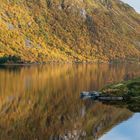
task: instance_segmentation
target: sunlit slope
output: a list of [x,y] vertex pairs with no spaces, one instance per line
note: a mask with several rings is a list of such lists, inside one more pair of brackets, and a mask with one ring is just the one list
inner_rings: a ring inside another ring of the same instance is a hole
[[0,0],[0,58],[1,56],[0,62],[12,61],[19,62],[26,62],[24,61],[33,62],[60,61],[99,61],[124,60],[138,60],[140,56],[140,15],[135,12],[133,8],[117,0],[58,0],[37,0],[39,1],[31,0],[9,0],[11,1],[4,0]]

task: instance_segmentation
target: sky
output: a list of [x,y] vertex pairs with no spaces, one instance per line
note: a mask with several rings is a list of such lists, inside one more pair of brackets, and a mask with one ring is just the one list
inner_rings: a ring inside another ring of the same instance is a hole
[[100,139],[98,140],[140,140],[140,113],[136,113],[133,117],[126,121],[125,121],[119,125],[115,127],[109,132],[107,133]]
[[138,12],[140,13],[140,0],[121,0],[126,3],[127,3],[131,6]]

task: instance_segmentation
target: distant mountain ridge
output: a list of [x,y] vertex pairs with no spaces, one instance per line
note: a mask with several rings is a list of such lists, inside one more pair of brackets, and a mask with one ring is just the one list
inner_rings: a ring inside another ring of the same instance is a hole
[[107,62],[119,60],[125,60],[140,61],[140,15],[130,6],[118,0],[0,0],[1,5],[0,6],[0,62],[2,63],[14,61],[15,62],[49,62],[47,61],[56,62],[70,62],[75,61],[80,62],[84,61],[91,62],[96,62],[100,61]]

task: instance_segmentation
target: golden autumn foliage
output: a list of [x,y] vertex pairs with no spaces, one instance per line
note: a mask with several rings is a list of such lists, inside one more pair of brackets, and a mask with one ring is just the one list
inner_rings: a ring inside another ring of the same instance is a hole
[[118,0],[89,0],[85,1],[77,0],[40,0],[36,1],[30,0],[9,0],[11,1],[4,0],[0,0],[1,5],[0,6],[0,62],[3,62],[3,57],[15,56],[20,58],[20,62],[45,62],[50,61],[59,62],[63,61],[67,62],[78,61],[89,61],[89,62],[106,61],[107,62],[117,60],[139,60],[140,56],[140,15],[135,12],[131,7],[125,4]]

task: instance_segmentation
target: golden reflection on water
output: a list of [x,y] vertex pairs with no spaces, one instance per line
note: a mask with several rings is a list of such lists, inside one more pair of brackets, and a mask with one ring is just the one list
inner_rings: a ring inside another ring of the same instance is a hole
[[60,138],[60,137],[64,139],[64,134],[73,136],[73,133],[77,133],[77,137],[82,137],[78,139],[90,139],[92,135],[93,138],[101,136],[104,132],[108,130],[114,125],[128,118],[132,113],[126,109],[121,109],[110,106],[104,105],[100,103],[95,103],[80,101],[79,96],[80,92],[84,90],[97,90],[101,88],[107,84],[120,81],[129,78],[140,76],[140,65],[129,64],[129,65],[120,64],[116,65],[100,64],[85,65],[79,64],[71,65],[73,64],[63,65],[62,64],[56,65],[50,65],[28,66],[0,67],[0,134],[0,138],[7,140],[34,139],[38,140]]
[[18,66],[14,68],[0,69],[0,94],[8,95],[9,94],[23,94],[29,91],[32,92],[37,92],[45,88],[50,92],[55,91],[75,92],[75,90],[81,91],[84,90],[96,90],[103,87],[104,85],[123,80],[126,76],[128,74],[132,76],[135,76],[140,75],[140,70],[139,72],[140,66],[138,65],[111,65],[103,64],[97,65],[93,64],[95,65],[52,65],[38,66],[18,67]]

